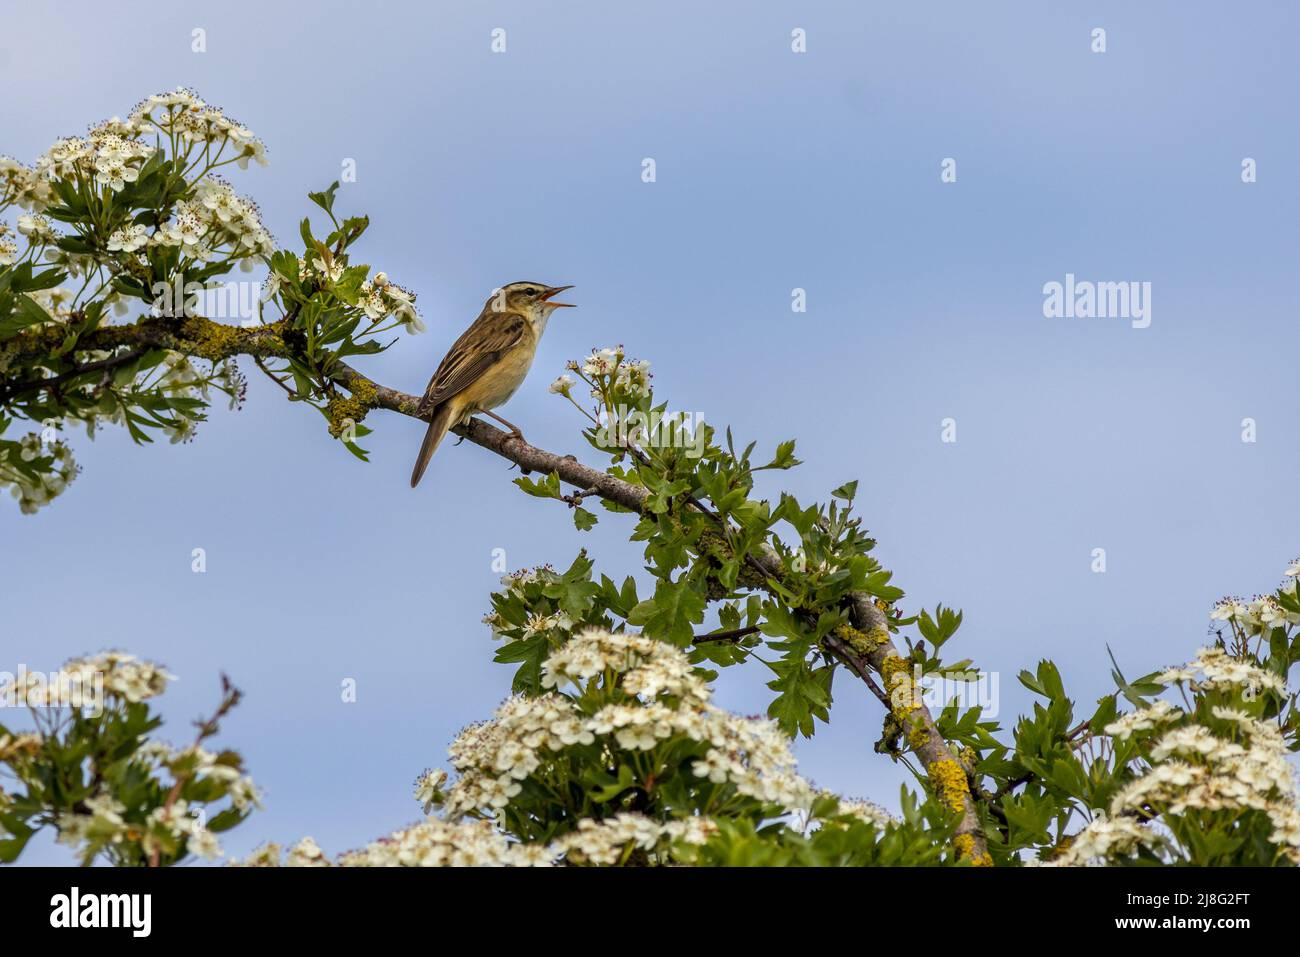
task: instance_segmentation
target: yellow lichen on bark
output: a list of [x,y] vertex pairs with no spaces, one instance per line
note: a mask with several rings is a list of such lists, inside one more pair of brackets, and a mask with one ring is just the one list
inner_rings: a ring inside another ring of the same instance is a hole
[[878,649],[883,642],[888,639],[888,629],[882,626],[878,626],[869,634],[858,629],[847,623],[843,623],[836,627],[833,633],[852,648],[855,652],[865,657],[869,656]]
[[966,800],[969,795],[966,773],[955,760],[948,759],[932,762],[927,769],[930,780],[939,798],[956,812],[965,811]]
[[337,396],[330,400],[326,408],[330,435],[336,438],[340,437],[346,429],[349,423],[355,424],[363,420],[369,410],[375,406],[377,398],[377,392],[373,383],[361,376],[356,376],[349,383],[351,395],[347,397]]
[[883,660],[879,670],[894,712],[902,721],[920,708],[921,704],[909,672],[909,662],[898,655],[890,655]]
[[971,834],[962,834],[955,837],[953,842],[960,860],[969,860],[972,866],[983,867],[993,867],[993,860],[987,851],[979,854],[974,854],[975,840]]
[[246,331],[237,326],[228,325],[197,317],[187,321],[182,331],[184,339],[181,344],[187,347],[185,351],[194,356],[216,362],[229,357],[239,351],[239,346]]

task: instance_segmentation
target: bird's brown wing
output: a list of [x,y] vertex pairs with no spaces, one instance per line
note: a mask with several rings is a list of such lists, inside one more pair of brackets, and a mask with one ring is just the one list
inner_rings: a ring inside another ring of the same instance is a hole
[[421,410],[427,411],[470,386],[490,367],[521,341],[527,330],[526,320],[516,313],[500,312],[484,312],[452,346],[431,379],[421,404]]

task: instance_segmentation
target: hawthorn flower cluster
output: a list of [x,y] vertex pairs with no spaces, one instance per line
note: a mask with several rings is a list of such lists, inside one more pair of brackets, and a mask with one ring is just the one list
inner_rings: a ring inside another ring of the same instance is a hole
[[1126,739],[1136,732],[1151,730],[1161,724],[1180,720],[1183,716],[1183,712],[1168,701],[1158,698],[1147,707],[1125,714],[1105,727],[1105,733],[1121,739]]
[[84,689],[101,688],[104,694],[114,696],[128,703],[138,703],[161,695],[174,677],[157,664],[124,653],[109,651],[98,655],[70,660],[62,666],[55,682],[35,673],[26,673],[0,687],[0,700],[11,706],[24,705],[35,708],[61,708],[81,705]]
[[[133,384],[133,389],[155,391],[172,398],[210,402],[213,387],[228,397],[228,407],[232,410],[241,407],[247,391],[247,381],[233,357],[214,363],[205,371],[195,367],[195,359],[170,350],[155,368]],[[43,455],[54,458],[54,469],[30,476],[4,469],[9,450],[0,440],[0,487],[8,483],[23,512],[31,514],[63,492],[78,472],[70,447],[60,438],[45,445],[42,436],[32,433],[20,440],[18,456],[22,461],[31,461]],[[99,405],[81,418],[87,437],[93,440],[101,424],[124,425],[127,408],[114,391],[99,389]],[[163,430],[173,444],[189,441],[195,436],[198,419],[174,409]],[[101,350],[91,350],[84,354],[88,362],[109,359],[112,354]],[[65,301],[57,297],[47,297],[44,301],[54,303]],[[51,304],[49,311],[55,315],[60,307]]]
[[305,837],[289,849],[287,858],[284,858],[284,848],[277,842],[268,842],[258,847],[253,853],[243,860],[229,862],[232,866],[253,867],[330,867],[331,863],[312,837]]
[[873,802],[862,800],[839,798],[839,809],[844,813],[851,815],[859,820],[880,827],[884,827],[896,823],[896,819],[883,808]]
[[[44,744],[44,740],[40,734],[33,732],[22,732],[15,734],[7,732],[0,735],[0,762],[19,761],[33,757],[38,753]],[[3,805],[3,795],[0,793],[0,805]]]
[[[650,761],[648,767],[658,767],[657,749],[691,755],[687,777],[701,793],[742,795],[770,821],[787,815],[811,829],[813,800],[827,797],[797,775],[787,739],[770,721],[734,716],[709,704],[710,690],[680,648],[643,636],[589,628],[551,652],[542,667],[543,694],[508,698],[489,720],[466,728],[448,748],[455,778],[442,769],[427,770],[416,783],[415,795],[427,813],[436,805],[440,813],[337,858],[340,866],[536,866],[682,862],[719,832],[715,817],[686,805],[665,816],[628,808],[577,817],[561,832],[542,840],[523,839],[510,831],[510,813],[526,787],[564,791],[576,769],[595,761],[604,766]],[[864,802],[842,802],[841,814],[883,827],[892,820],[879,808]],[[276,865],[284,855],[279,845],[266,845],[242,864]],[[285,865],[326,863],[322,854],[304,852],[301,843],[284,860]],[[505,578],[507,588],[545,572],[534,570]]]
[[549,656],[543,665],[542,686],[560,689],[571,683],[579,687],[587,680],[606,671],[622,674],[622,690],[647,700],[667,696],[700,705],[707,703],[710,693],[707,683],[697,674],[684,653],[675,646],[640,634],[614,633],[591,629],[579,635]]
[[1283,692],[1287,683],[1280,675],[1260,667],[1250,660],[1229,655],[1222,647],[1212,647],[1199,650],[1194,660],[1181,669],[1169,669],[1156,679],[1165,685],[1186,682],[1196,691],[1233,690],[1243,689],[1253,696],[1264,690]]
[[[0,157],[0,211],[15,204],[27,211],[17,218],[17,231],[0,221],[0,267],[13,265],[20,260],[16,236],[25,237],[32,266],[42,259],[86,280],[76,295],[62,287],[34,289],[27,293],[54,325],[75,320],[94,298],[122,314],[129,303],[113,278],[149,271],[146,253],[154,247],[175,247],[182,256],[176,269],[236,262],[246,270],[273,251],[273,241],[252,201],[239,197],[213,170],[230,163],[265,162],[265,149],[250,131],[184,89],[147,98],[124,120],[116,117],[93,126],[85,136],[61,138],[29,167]],[[192,439],[198,417],[188,400],[207,400],[210,385],[228,394],[233,408],[242,400],[246,384],[233,361],[218,363],[207,373],[197,372],[189,359],[174,352],[138,382],[125,375],[95,384],[89,397],[100,400],[77,413],[92,439],[100,422],[125,424],[128,409],[144,391],[187,401],[153,417],[174,443]],[[0,442],[0,485],[7,485],[24,513],[33,513],[63,492],[77,471],[67,444],[42,436]],[[170,199],[147,222],[129,220],[104,236],[98,223],[113,202],[128,210],[138,201],[118,196],[165,157],[185,171],[185,199]],[[72,223],[77,234],[66,244],[43,211],[75,194],[83,199],[88,218]],[[90,349],[78,358],[88,364],[113,358],[113,354]]]
[[1142,849],[1159,849],[1165,844],[1164,836],[1137,818],[1120,816],[1113,818],[1101,812],[1071,842],[1063,853],[1050,862],[1049,866],[1077,866],[1091,864],[1101,864],[1117,858],[1130,856]]
[[[234,359],[227,359],[213,365],[207,373],[196,369],[190,358],[177,352],[168,352],[153,376],[145,383],[145,387],[154,389],[169,396],[190,399],[201,399],[205,405],[210,400],[210,386],[228,395],[228,406],[232,411],[241,405],[246,392],[246,381]],[[193,440],[198,423],[194,418],[178,412],[164,429],[172,444]],[[112,421],[121,422],[123,412],[120,406],[115,406],[105,417]]]
[[373,321],[383,320],[391,315],[406,328],[407,332],[414,334],[424,331],[426,327],[415,309],[415,294],[401,286],[390,281],[384,272],[376,272],[373,277],[364,281],[360,288],[362,294],[361,305],[367,317]]
[[48,218],[40,214],[27,214],[17,217],[17,232],[26,237],[32,244],[48,244],[53,242],[59,237]]
[[[594,427],[586,434],[596,447],[621,455],[625,449],[631,449],[634,457],[643,459],[648,447],[689,448],[688,457],[697,458],[703,453],[704,433],[697,433],[695,416],[680,412],[666,412],[664,407],[652,408],[653,394],[649,360],[628,359],[621,345],[593,350],[585,359],[568,361],[565,366],[573,375],[563,374],[551,383],[549,391],[568,400]],[[580,382],[587,386],[594,405],[585,409],[572,393]]]
[[197,744],[193,744],[177,750],[160,741],[149,740],[136,752],[155,768],[168,770],[174,778],[183,775],[202,781],[210,781],[223,785],[233,806],[242,811],[261,807],[261,793],[253,780],[225,761],[222,754],[212,752]]
[[[427,329],[415,306],[416,294],[392,281],[385,272],[379,271],[360,282],[358,304],[370,324],[367,331],[372,334],[377,331],[381,322],[391,316],[409,334],[417,334]],[[263,284],[261,298],[265,303],[280,294],[288,279],[314,279],[325,284],[333,284],[342,281],[348,268],[342,260],[328,253],[311,255],[297,261],[297,276],[288,276],[273,267]]]
[[587,727],[576,705],[563,696],[549,695],[535,698],[514,696],[499,706],[491,720],[469,726],[457,737],[448,750],[452,763],[461,773],[445,800],[448,813],[455,817],[480,809],[501,809],[522,790],[522,782],[542,766],[549,752],[560,751],[572,744],[592,744],[596,737]]
[[624,357],[622,346],[614,348],[605,348],[596,350],[586,359],[582,362],[570,361],[569,367],[581,372],[584,376],[593,377],[607,376],[613,374]]
[[[0,441],[0,489],[8,485],[11,496],[17,501],[22,514],[33,514],[63,493],[76,476],[78,469],[70,446],[58,439],[46,444],[39,433],[29,433],[15,442]],[[25,469],[16,467],[17,462],[30,463],[43,458],[52,460],[49,469]]]
[[[574,830],[550,842],[529,844],[512,841],[489,820],[474,820],[453,822],[431,817],[339,857],[337,864],[344,867],[449,867],[482,866],[547,867],[563,864],[612,866],[637,851],[667,862],[674,860],[675,848],[681,845],[703,845],[718,830],[715,821],[701,817],[664,822],[631,811],[603,819],[583,818]],[[238,864],[252,866],[330,866],[330,862],[309,836],[294,846],[282,860],[283,848],[274,842],[263,846]]]
[[29,210],[42,208],[50,203],[53,191],[48,179],[40,176],[34,168],[27,166],[8,156],[0,156],[0,212],[12,205]]
[[[358,850],[341,855],[338,861],[339,866],[363,867],[418,866],[505,866],[516,863],[513,845],[488,821],[450,823],[434,818],[428,818],[420,823],[401,829]],[[331,866],[330,862],[311,837],[307,837],[289,849],[288,856],[282,860],[282,846],[273,842],[263,845],[249,857],[237,863],[242,866],[272,867],[277,866],[304,867]]]
[[[44,249],[44,259],[67,269],[72,275],[89,276],[116,258],[136,256],[151,246],[178,247],[191,263],[236,262],[245,270],[252,268],[255,257],[268,255],[275,247],[271,235],[263,225],[256,204],[235,194],[232,186],[211,171],[233,163],[246,168],[250,159],[266,165],[265,147],[251,131],[186,89],[151,96],[136,106],[125,120],[115,117],[91,127],[86,136],[60,138],[29,168],[8,157],[0,157],[0,212],[13,203],[30,212],[18,218],[18,230],[36,251]],[[60,182],[75,189],[93,185],[90,202],[102,204],[137,181],[150,163],[164,156],[174,160],[193,187],[190,195],[163,211],[156,227],[137,222],[125,224],[97,240],[78,227],[94,248],[89,251],[59,248],[59,236],[42,212],[61,199],[55,186]],[[12,265],[18,260],[18,247],[8,226],[0,223],[0,265]],[[108,282],[99,291],[108,292]]]
[[[1300,614],[1287,611],[1273,595],[1263,595],[1247,600],[1235,597],[1225,597],[1216,604],[1210,615],[1212,620],[1228,622],[1241,630],[1244,635],[1254,636],[1277,627],[1285,627],[1300,624]],[[1300,562],[1295,562],[1288,568],[1286,575],[1294,580],[1296,575],[1294,570],[1300,567]]]
[[4,224],[0,222],[0,266],[7,266],[12,265],[17,261],[19,249],[17,245],[10,236],[11,230]]
[[650,364],[649,360],[630,360],[621,364],[616,374],[615,383],[616,389],[634,397],[649,397],[651,390],[650,380],[653,376],[649,371]]
[[672,845],[678,842],[688,845],[704,845],[718,829],[714,821],[706,817],[697,816],[666,822],[659,822],[640,814],[625,812],[603,820],[583,819],[575,830],[551,843],[547,851],[556,858],[577,864],[614,865],[632,851],[637,850],[648,853],[664,852],[666,844],[670,855]]
[[[584,360],[572,360],[567,363],[567,368],[578,375],[590,388],[592,397],[607,404],[619,399],[635,403],[651,396],[651,376],[649,360],[629,360],[621,346],[596,349]],[[564,375],[551,384],[550,391],[569,397],[569,391],[576,383],[570,376]]]
[[[1250,812],[1263,813],[1271,824],[1269,840],[1284,859],[1300,864],[1300,810],[1297,806],[1297,787],[1286,741],[1276,722],[1262,719],[1245,708],[1214,704],[1202,709],[1202,718],[1158,698],[1149,706],[1123,716],[1105,727],[1105,733],[1119,740],[1141,739],[1145,746],[1145,769],[1114,796],[1107,811],[1087,825],[1054,863],[1064,865],[1112,862],[1144,850],[1159,857],[1182,856],[1176,821],[1187,815],[1203,822],[1212,814],[1234,822]],[[1279,676],[1215,647],[1202,649],[1187,666],[1167,670],[1156,679],[1162,684],[1184,686],[1196,696],[1231,694],[1253,703],[1262,689],[1283,692],[1285,684]]]
[[141,131],[133,121],[114,118],[91,128],[86,137],[68,137],[57,140],[35,163],[36,176],[49,180],[85,178],[93,181],[108,191],[120,191],[137,180],[142,166],[157,152],[157,147],[144,143],[138,138]]
[[129,822],[124,818],[125,806],[105,791],[84,801],[85,811],[59,814],[55,823],[58,834],[56,842],[71,847],[75,853],[84,856],[87,850],[138,843],[147,857],[178,844],[184,847],[186,852],[210,860],[220,859],[223,853],[217,837],[205,825],[198,809],[182,799],[156,807],[150,811],[142,824]]
[[275,244],[268,230],[263,226],[258,208],[253,201],[238,196],[230,184],[218,176],[209,176],[199,183],[193,198],[182,201],[173,208],[171,217],[148,236],[142,226],[134,225],[117,230],[109,237],[108,248],[132,252],[146,245],[177,247],[192,261],[206,263],[219,259],[237,261],[245,272],[253,267],[254,257],[268,255],[275,250]]
[[1294,749],[1295,721],[1286,677],[1293,663],[1295,626],[1300,624],[1300,559],[1287,566],[1284,585],[1272,595],[1222,598],[1211,611],[1211,622],[1228,624],[1230,633],[1216,626],[1217,644],[1200,649],[1191,661],[1156,673],[1149,681],[1178,691],[1182,707],[1160,696],[1104,725],[1103,753],[1113,753],[1118,786],[1104,809],[1083,830],[1064,841],[1052,864],[1065,865],[1152,862],[1300,864],[1300,792],[1290,757]]
[[220,812],[225,824],[212,823],[218,831],[261,805],[260,793],[233,752],[213,753],[197,742],[181,749],[142,735],[154,724],[136,708],[163,693],[174,676],[155,663],[112,651],[69,661],[51,678],[26,672],[0,687],[0,702],[31,709],[36,730],[0,735],[0,764],[27,791],[21,804],[0,792],[0,805],[34,824],[53,826],[59,843],[72,847],[85,864],[102,854],[117,862],[173,862],[192,854],[215,860],[222,852],[206,816],[215,802],[227,798],[230,807]]
[[[412,292],[366,266],[348,266],[348,249],[369,224],[365,217],[337,218],[332,208],[336,186],[309,196],[329,214],[333,229],[321,239],[308,234],[302,254],[279,250],[256,205],[221,177],[225,166],[266,165],[266,148],[251,130],[186,88],[147,97],[126,115],[97,123],[85,135],[60,138],[30,165],[0,156],[0,215],[15,206],[16,222],[0,220],[0,284],[27,297],[6,298],[6,338],[23,349],[0,347],[0,378],[22,389],[3,391],[7,421],[28,416],[36,406],[34,379],[69,377],[48,418],[83,421],[92,438],[99,422],[123,424],[138,442],[148,429],[163,430],[174,444],[191,439],[208,403],[207,387],[216,386],[239,405],[246,385],[231,361],[217,362],[208,373],[195,372],[188,358],[170,354],[160,381],[151,355],[138,366],[128,363],[96,380],[76,375],[76,368],[126,357],[125,346],[112,354],[80,347],[79,337],[94,325],[103,325],[110,306],[119,317],[140,302],[151,316],[190,314],[197,290],[218,288],[235,266],[245,271],[270,266],[262,303],[274,300],[283,320],[321,326],[307,334],[310,368],[331,369],[330,354],[374,353],[387,347],[372,338],[399,326],[409,333],[424,331]],[[75,472],[47,455],[25,468],[12,468],[12,456],[24,451],[11,440],[0,439],[0,485],[9,485],[24,512],[33,512],[59,494]],[[278,362],[267,374],[306,390],[300,398],[324,410],[335,394],[324,370],[307,384]],[[42,365],[27,338],[45,326],[64,332],[60,363]],[[203,356],[207,341],[192,347],[185,347]],[[263,318],[261,303],[250,318]]]
[[737,716],[709,704],[709,685],[695,673],[684,652],[674,646],[636,634],[614,633],[592,629],[577,635],[546,659],[542,671],[542,687],[559,689],[571,683],[579,687],[598,675],[617,676],[625,700],[606,703],[588,715],[572,698],[556,693],[507,699],[491,720],[466,728],[448,751],[459,777],[445,795],[445,811],[453,817],[502,809],[522,790],[522,782],[552,763],[556,755],[575,745],[644,753],[679,738],[705,746],[705,755],[693,762],[693,774],[714,784],[732,786],[739,793],[790,811],[809,807],[815,790],[797,774],[788,740],[771,721]]
[[124,842],[128,837],[130,827],[123,816],[126,810],[125,805],[108,793],[101,792],[87,798],[83,803],[85,810],[79,813],[63,813],[58,816],[56,825],[58,834],[57,841],[76,849],[92,843],[113,844]]
[[[528,586],[536,583],[547,584],[558,582],[561,578],[550,565],[543,565],[532,568],[522,569],[504,576],[500,580],[507,595],[525,600]],[[563,609],[558,608],[547,614],[535,611],[530,614],[522,629],[522,637],[526,639],[534,636],[557,631],[566,633],[577,624]],[[504,638],[512,628],[496,611],[485,614],[481,620],[490,627],[494,638]]]
[[265,146],[248,128],[226,115],[218,108],[206,103],[192,90],[180,87],[171,92],[152,95],[135,106],[123,126],[130,131],[141,132],[151,127],[184,145],[201,147],[214,157],[213,163],[230,147],[232,153],[226,162],[234,162],[241,168],[247,168],[250,159],[263,166],[267,164]]
[[88,845],[117,845],[138,841],[147,856],[160,851],[169,843],[182,842],[188,852],[209,860],[217,860],[222,854],[219,841],[185,800],[179,799],[169,805],[159,806],[150,812],[143,825],[128,823],[123,816],[125,806],[107,793],[101,793],[84,801],[87,810],[83,813],[64,813],[57,818],[58,843],[71,847],[75,852],[82,853]]
[[553,581],[558,577],[552,567],[548,565],[543,565],[534,567],[522,569],[504,576],[499,580],[506,589],[517,592],[522,592],[527,585],[541,581]]

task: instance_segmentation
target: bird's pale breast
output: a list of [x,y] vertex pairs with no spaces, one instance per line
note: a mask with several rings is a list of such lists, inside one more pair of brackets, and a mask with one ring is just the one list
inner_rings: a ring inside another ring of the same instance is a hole
[[531,367],[536,350],[536,338],[526,333],[525,338],[460,394],[467,410],[481,411],[494,409],[508,401],[523,382]]

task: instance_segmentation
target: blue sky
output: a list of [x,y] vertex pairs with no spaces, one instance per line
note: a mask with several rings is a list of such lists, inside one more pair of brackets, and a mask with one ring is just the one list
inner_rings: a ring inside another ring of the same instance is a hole
[[[503,412],[542,447],[582,453],[577,420],[545,387],[569,358],[614,342],[653,362],[658,396],[766,446],[796,436],[804,466],[766,483],[814,499],[857,477],[861,510],[910,607],[957,605],[967,617],[950,651],[999,673],[1004,725],[1029,702],[1013,675],[1047,655],[1084,706],[1110,689],[1107,643],[1133,674],[1191,657],[1218,595],[1270,590],[1300,547],[1291,501],[1300,453],[1294,430],[1298,246],[1296,9],[1288,3],[1091,3],[1087,11],[1037,3],[713,3],[316,3],[310,12],[237,0],[220,4],[147,3],[112,18],[99,3],[23,4],[8,11],[0,56],[9,91],[0,107],[1,151],[23,159],[154,92],[188,84],[266,140],[272,165],[232,177],[287,244],[317,190],[355,159],[358,181],[342,186],[337,206],[372,217],[362,256],[417,292],[428,330],[364,364],[378,381],[416,392],[493,287],[518,278],[577,285],[544,338],[532,376]],[[510,684],[481,619],[496,581],[491,550],[504,547],[509,567],[566,562],[585,544],[602,571],[621,577],[642,564],[616,516],[578,534],[566,509],[519,494],[503,461],[472,446],[444,447],[417,492],[406,483],[423,427],[410,419],[375,414],[371,464],[357,462],[250,366],[250,395],[242,412],[215,409],[192,445],[134,447],[118,432],[74,445],[84,472],[63,499],[33,518],[0,507],[1,669],[51,670],[69,656],[117,646],[162,661],[181,678],[162,702],[175,742],[215,702],[223,669],[247,694],[220,740],[244,751],[267,808],[223,840],[230,853],[311,834],[333,854],[418,817],[410,786],[464,724],[488,715]],[[829,726],[798,746],[802,769],[821,785],[893,805],[903,772],[871,751],[883,717],[875,700],[843,680]],[[1078,279],[1151,282],[1153,323],[1043,317],[1043,284]],[[765,709],[764,673],[732,669],[719,686],[720,703],[749,714]],[[70,860],[48,842],[28,850],[30,864]],[[207,549],[208,573],[190,573],[194,547]],[[806,29],[808,53],[790,52],[792,28]],[[807,289],[808,312],[791,313],[792,288]],[[1242,158],[1257,160],[1258,182],[1241,183]],[[940,442],[940,421],[956,419],[957,443]],[[957,182],[939,182],[943,158],[957,160]],[[1092,28],[1107,30],[1107,52],[1090,52]],[[1092,549],[1107,549],[1107,573],[1090,571]],[[344,678],[357,679],[357,703],[339,701]],[[507,53],[489,51],[495,27],[507,29]],[[1240,441],[1244,417],[1257,420],[1258,442]],[[656,159],[657,182],[641,182],[643,158]],[[207,52],[190,51],[194,28],[206,29]]]

